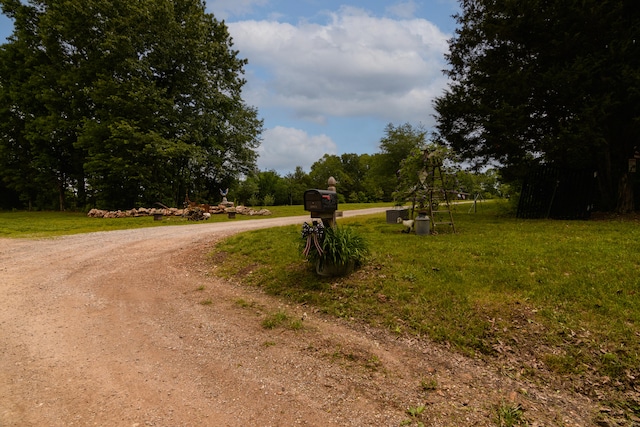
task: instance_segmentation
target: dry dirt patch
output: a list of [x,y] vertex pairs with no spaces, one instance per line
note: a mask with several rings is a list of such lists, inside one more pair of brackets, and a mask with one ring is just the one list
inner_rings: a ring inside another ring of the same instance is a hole
[[[303,218],[263,220],[175,227],[166,227],[90,234],[42,240],[0,240],[0,426],[294,426],[398,426],[409,421],[432,426],[494,426],[495,404],[521,404],[531,425],[589,426],[595,407],[583,397],[518,381],[479,361],[465,358],[422,340],[403,338],[358,324],[325,317],[307,307],[288,306],[253,289],[215,277],[215,266],[205,255],[220,238],[239,230],[303,222]],[[303,329],[265,329],[261,324],[266,315],[280,310],[302,321]],[[420,417],[410,417],[407,408],[426,407]]]

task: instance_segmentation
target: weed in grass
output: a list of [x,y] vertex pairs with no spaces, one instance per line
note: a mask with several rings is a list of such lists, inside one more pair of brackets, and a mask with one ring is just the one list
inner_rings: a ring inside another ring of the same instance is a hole
[[423,405],[419,405],[421,406],[411,407],[406,410],[407,414],[414,418],[419,416],[423,413],[426,408],[427,407]]
[[347,350],[340,344],[338,344],[333,352],[326,355],[332,362],[336,362],[347,365],[351,367],[360,367],[370,371],[379,371],[383,366],[382,362],[378,356],[370,353],[361,349]]
[[426,405],[418,405],[420,406],[411,407],[407,408],[406,412],[411,418],[405,420],[401,422],[400,426],[408,426],[415,425],[418,427],[424,427],[425,425],[422,420],[422,415],[426,408]]
[[529,424],[524,415],[524,409],[518,404],[504,401],[495,407],[495,422],[498,427],[528,426]]
[[282,311],[277,311],[277,312],[270,314],[263,320],[262,324],[263,328],[268,329],[274,329],[282,325],[290,319],[286,312]]
[[381,367],[382,363],[379,358],[378,356],[374,355],[367,359],[367,360],[364,365],[367,369],[374,371],[376,371]]
[[543,361],[548,368],[554,372],[561,374],[568,374],[579,373],[579,366],[576,360],[573,356],[564,354],[547,354],[543,356]]
[[199,304],[207,306],[208,305],[210,305],[214,302],[210,299],[206,299],[199,302],[201,303]]
[[408,282],[416,282],[417,280],[417,275],[413,272],[405,272],[400,275],[399,279]]
[[207,288],[203,285],[199,286],[197,289],[196,287],[196,291],[203,291]]
[[299,330],[303,329],[303,321],[300,319],[292,319],[288,324],[288,328],[292,330]]
[[338,346],[336,350],[331,354],[331,358],[333,361],[344,360],[348,361],[353,362],[356,360],[356,356],[353,354],[344,352],[341,346]]
[[437,381],[432,378],[428,378],[430,379],[423,379],[421,382],[421,389],[426,392],[427,391],[433,391],[437,389],[438,385]]
[[273,341],[265,341],[262,345],[262,346],[267,348],[270,347],[274,346],[277,344]]
[[619,358],[616,354],[610,353],[606,353],[601,356],[600,362],[602,367],[601,371],[607,376],[614,378],[619,378],[624,372],[624,367]]
[[268,315],[262,322],[263,328],[268,329],[274,329],[279,327],[283,327],[290,330],[299,330],[303,329],[303,324],[302,320],[293,318],[284,311],[280,310],[276,312]]
[[235,301],[235,305],[236,305],[242,308],[251,308],[255,306],[255,302],[251,301],[249,302],[241,298]]

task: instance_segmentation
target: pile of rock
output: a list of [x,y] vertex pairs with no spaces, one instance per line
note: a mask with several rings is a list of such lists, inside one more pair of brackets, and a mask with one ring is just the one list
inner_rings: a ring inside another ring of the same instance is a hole
[[141,208],[122,211],[123,210],[111,211],[96,209],[91,209],[87,215],[94,218],[121,218],[136,217],[160,215],[167,216],[182,216],[184,212],[184,209],[171,208],[167,209],[155,208],[147,208],[141,207]]
[[[172,216],[181,217],[188,213],[190,209],[166,208],[147,208],[141,207],[141,208],[122,211],[110,211],[97,209],[93,209],[88,212],[88,217],[99,218],[120,218],[137,217],[161,215],[168,217]],[[208,207],[208,213],[212,214],[227,214],[233,212],[240,215],[259,216],[268,216],[272,214],[268,209],[263,209],[257,210],[243,206],[229,207],[222,205]]]
[[270,210],[263,208],[264,209],[257,210],[243,206],[240,205],[240,206],[233,208],[237,214],[252,216],[268,216],[272,214]]

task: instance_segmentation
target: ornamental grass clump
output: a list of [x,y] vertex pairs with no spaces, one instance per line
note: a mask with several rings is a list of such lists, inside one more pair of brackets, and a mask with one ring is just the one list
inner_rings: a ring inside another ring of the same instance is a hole
[[347,268],[355,268],[363,264],[369,252],[366,240],[351,227],[331,227],[325,228],[319,221],[312,224],[304,223],[302,231],[303,241],[301,245],[303,255],[312,263],[315,265],[318,272],[325,270],[327,266],[331,266]]

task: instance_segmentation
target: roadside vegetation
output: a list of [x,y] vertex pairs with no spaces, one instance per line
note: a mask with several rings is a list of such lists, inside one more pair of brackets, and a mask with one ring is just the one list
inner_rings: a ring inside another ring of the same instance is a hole
[[461,353],[499,363],[508,376],[570,388],[594,399],[594,411],[603,406],[626,421],[636,419],[640,413],[640,403],[636,379],[640,374],[640,269],[640,229],[637,218],[582,221],[519,220],[499,214],[503,208],[500,203],[481,203],[476,214],[469,210],[469,205],[458,205],[455,215],[457,234],[444,233],[423,236],[402,234],[400,224],[387,224],[383,214],[341,220],[367,239],[371,253],[364,266],[349,276],[337,279],[318,277],[299,252],[300,227],[294,226],[254,231],[234,236],[218,245],[212,259],[220,273],[296,303],[308,305],[323,313],[386,328],[395,333],[424,337],[447,346]]

